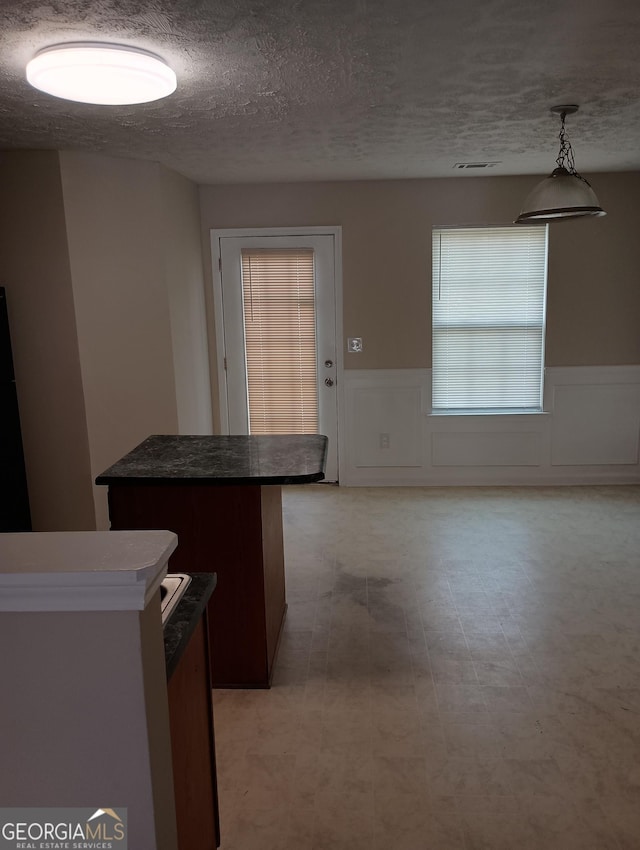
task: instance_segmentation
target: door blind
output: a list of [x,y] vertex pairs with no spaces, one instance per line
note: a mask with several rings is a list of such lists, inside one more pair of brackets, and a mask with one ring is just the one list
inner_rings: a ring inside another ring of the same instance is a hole
[[242,249],[242,278],[249,420],[249,434],[318,433],[318,406],[314,269],[314,253],[312,248],[282,249]]
[[434,411],[540,411],[542,407],[547,263],[547,225],[477,228],[439,228],[433,230],[433,366],[432,406]]

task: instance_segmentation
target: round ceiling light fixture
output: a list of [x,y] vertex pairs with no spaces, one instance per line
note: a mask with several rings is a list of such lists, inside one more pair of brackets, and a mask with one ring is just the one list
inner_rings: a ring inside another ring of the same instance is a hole
[[78,102],[107,105],[122,105],[144,103],[165,97],[175,91],[177,83],[175,73],[163,59],[148,51],[134,47],[96,42],[71,42],[41,49],[27,65],[26,76],[29,83],[36,88],[56,97]]

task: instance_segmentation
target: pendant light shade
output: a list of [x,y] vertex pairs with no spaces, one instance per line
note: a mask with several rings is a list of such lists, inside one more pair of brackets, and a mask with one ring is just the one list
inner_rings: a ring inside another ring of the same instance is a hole
[[125,46],[95,42],[76,42],[52,46],[39,51],[27,65],[26,74],[28,82],[37,89],[57,97],[78,102],[106,105],[122,105],[142,103],[166,97],[176,89],[176,76],[173,70],[158,56],[142,49]]
[[564,167],[555,168],[551,175],[536,185],[525,201],[517,222],[534,221],[547,221],[585,216],[605,216],[605,212],[600,206],[594,191],[585,180],[568,172]]
[[587,216],[602,216],[606,215],[588,181],[576,172],[572,149],[565,131],[565,116],[578,110],[576,105],[553,107],[551,111],[560,115],[562,124],[560,134],[560,151],[556,160],[557,166],[551,174],[536,185],[526,199],[516,223],[536,221],[541,222],[550,222]]

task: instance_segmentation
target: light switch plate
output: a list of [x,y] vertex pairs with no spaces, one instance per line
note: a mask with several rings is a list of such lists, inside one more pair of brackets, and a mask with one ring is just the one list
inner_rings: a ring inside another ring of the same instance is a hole
[[356,338],[348,338],[347,342],[348,344],[347,348],[349,353],[358,353],[362,352],[363,348],[362,338]]

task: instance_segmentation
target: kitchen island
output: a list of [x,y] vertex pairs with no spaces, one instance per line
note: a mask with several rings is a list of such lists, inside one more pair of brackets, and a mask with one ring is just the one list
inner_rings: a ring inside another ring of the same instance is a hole
[[109,486],[109,511],[112,529],[167,529],[177,533],[180,544],[168,563],[170,572],[217,573],[218,585],[209,605],[211,674],[214,687],[269,687],[286,610],[281,486],[323,480],[328,438],[318,435],[236,436],[182,436],[158,435],[150,437],[95,479],[97,483]]

